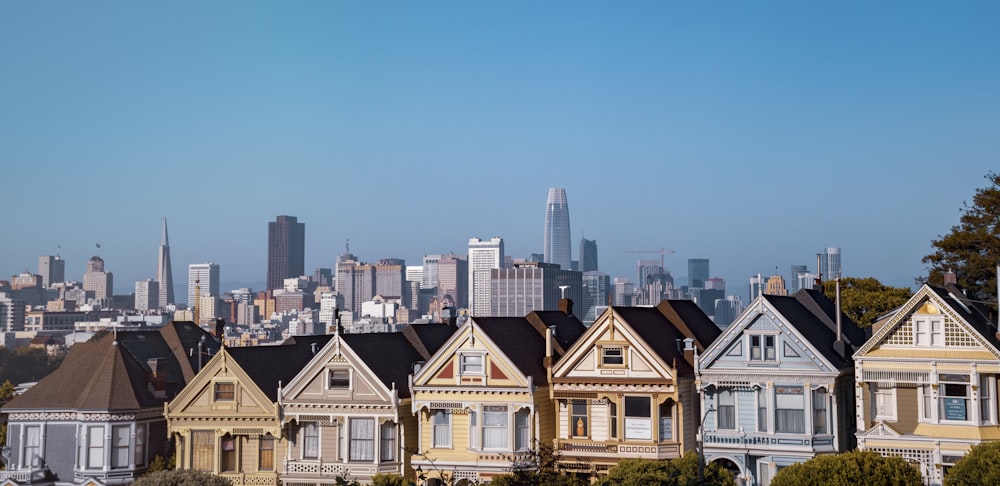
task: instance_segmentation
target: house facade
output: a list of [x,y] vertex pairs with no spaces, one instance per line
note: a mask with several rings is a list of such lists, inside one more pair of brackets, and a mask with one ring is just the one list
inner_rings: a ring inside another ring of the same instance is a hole
[[1000,439],[997,400],[997,378],[1000,373],[1000,343],[995,325],[984,308],[965,297],[961,289],[952,283],[941,287],[923,286],[896,312],[877,323],[878,331],[855,355],[857,441],[859,449],[875,451],[885,456],[898,456],[919,467],[928,485],[941,485],[949,468],[977,444]]
[[418,442],[412,461],[418,479],[426,479],[429,484],[446,484],[450,479],[462,484],[487,481],[510,471],[513,456],[533,449],[537,443],[550,443],[554,436],[555,422],[548,389],[548,364],[584,331],[584,327],[569,311],[532,312],[526,317],[474,317],[465,322],[413,377],[411,387],[411,409],[418,422]]
[[135,331],[106,334],[92,341],[74,345],[59,368],[23,394],[12,399],[2,410],[8,415],[8,447],[7,468],[0,472],[0,480],[17,483],[52,482],[59,484],[127,484],[145,472],[155,456],[169,456],[163,404],[178,393],[194,375],[197,359],[194,350],[209,354],[218,348],[217,341],[192,323],[173,322],[156,331]]
[[792,296],[760,295],[699,357],[699,385],[702,395],[704,456],[707,462],[716,462],[732,471],[741,484],[767,486],[778,469],[808,460],[818,454],[843,452],[854,448],[854,424],[851,419],[854,408],[852,352],[864,344],[865,332],[849,319],[841,314],[839,326],[836,305],[816,290],[803,290]]
[[693,370],[696,349],[704,350],[721,332],[694,303],[689,301],[664,301],[657,307],[609,307],[588,329],[553,367],[550,392],[556,427],[553,445],[560,455],[561,466],[571,472],[603,474],[623,458],[640,458],[656,460],[676,458],[694,446],[698,402]]
[[416,366],[426,362],[434,351],[450,337],[456,328],[441,324],[410,325],[403,332],[335,335],[281,392],[282,422],[289,440],[286,454],[282,461],[280,477],[285,486],[298,486],[330,484],[340,477],[366,482],[378,473],[397,474],[412,480],[415,476],[409,460],[416,447],[417,423],[411,411],[408,378]]

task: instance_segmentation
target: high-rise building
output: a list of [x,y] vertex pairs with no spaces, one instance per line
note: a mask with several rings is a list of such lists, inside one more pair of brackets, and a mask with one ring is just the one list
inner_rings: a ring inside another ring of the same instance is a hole
[[304,254],[305,238],[304,223],[298,222],[296,217],[284,215],[276,217],[276,221],[268,223],[268,256],[267,279],[267,290],[281,289],[285,278],[297,277],[304,275]]
[[348,266],[355,265],[359,263],[358,257],[351,253],[349,243],[349,239],[347,239],[345,243],[345,252],[337,257],[334,270],[335,288],[339,293],[343,291],[339,286],[339,272],[342,265],[346,265]]
[[0,332],[12,332],[23,331],[25,328],[27,304],[24,301],[0,296]]
[[709,277],[709,259],[700,258],[698,259],[688,259],[688,286],[691,288],[697,288],[701,289],[705,288],[705,283]]
[[624,277],[615,277],[613,281],[613,288],[614,292],[613,305],[618,306],[632,306],[634,298],[635,292],[634,284]]
[[717,277],[709,278],[705,281],[705,289],[714,289],[721,290],[725,293],[726,287],[726,283],[724,279]]
[[145,311],[154,310],[159,307],[160,294],[158,281],[152,279],[148,279],[143,281],[137,281],[135,285],[134,306],[136,311]]
[[[584,299],[582,272],[562,269],[555,264],[526,262],[515,264],[512,268],[494,269],[490,270],[490,288],[489,315],[500,317],[521,317],[533,311],[550,310],[559,310],[559,301],[564,296],[576,303],[582,303]],[[582,306],[574,306],[573,313],[579,319],[582,315]]]
[[715,300],[715,312],[713,318],[714,323],[721,328],[726,328],[732,323],[743,310],[741,301],[739,297],[730,295],[725,299]]
[[770,295],[783,296],[789,295],[788,294],[783,278],[778,275],[773,275],[767,278],[764,294]]
[[609,305],[608,298],[612,290],[610,276],[602,272],[594,271],[582,272],[583,291],[583,323],[588,326],[596,320],[598,307]]
[[175,302],[172,274],[172,266],[170,258],[170,251],[168,239],[167,222],[164,217],[162,230],[161,243],[159,247],[156,278],[155,279],[158,283],[159,290],[158,307],[163,308]]
[[490,270],[503,268],[504,256],[504,246],[502,238],[494,237],[487,242],[478,238],[470,238],[469,243],[468,263],[469,275],[469,290],[468,294],[469,308],[473,316],[490,316]]
[[437,264],[437,290],[436,297],[442,302],[446,296],[450,296],[451,301],[457,308],[468,308],[469,274],[469,263],[465,257],[448,253],[450,254],[440,257]]
[[402,306],[409,307],[409,287],[404,284],[406,280],[405,276],[406,270],[405,260],[396,258],[381,259],[375,266],[375,295],[380,295],[387,301],[397,301]]
[[579,247],[579,270],[585,273],[599,270],[598,263],[597,244],[596,240],[588,240],[582,237]]
[[825,262],[823,280],[833,280],[842,277],[841,256],[841,249],[838,247],[829,247],[825,249]]
[[570,220],[567,199],[564,188],[550,188],[546,205],[543,250],[544,262],[558,264],[564,270],[572,270]]
[[319,267],[314,270],[314,273],[312,279],[315,287],[324,286],[333,286],[334,284],[333,270],[330,268],[325,268]]
[[42,286],[47,288],[56,283],[65,281],[65,261],[61,259],[59,255],[55,256],[40,256],[38,266],[38,274],[42,276]]
[[749,288],[750,292],[749,299],[751,302],[763,293],[764,288],[766,279],[759,274],[754,276],[750,277],[749,282]]
[[793,265],[790,266],[790,278],[789,282],[790,286],[790,294],[795,294],[799,290],[803,288],[801,285],[800,276],[809,273],[807,265]]
[[94,292],[94,300],[110,299],[113,294],[113,274],[109,272],[104,272],[104,261],[100,257],[95,255],[87,262],[87,270],[83,276],[83,290]]
[[[200,288],[200,296],[210,296],[218,298],[220,295],[220,268],[218,264],[209,262],[198,264],[190,264],[188,274],[188,306],[192,307],[197,304],[200,305],[201,301],[198,297],[196,286]],[[201,314],[204,317],[208,314]]]
[[361,304],[372,299],[375,295],[376,283],[375,266],[353,262],[343,262],[338,265],[337,284],[339,292],[343,297],[345,310],[354,312],[357,316],[361,309]]
[[439,254],[429,254],[424,256],[422,262],[423,269],[422,280],[422,288],[426,289],[433,288],[438,286],[438,263],[443,256]]

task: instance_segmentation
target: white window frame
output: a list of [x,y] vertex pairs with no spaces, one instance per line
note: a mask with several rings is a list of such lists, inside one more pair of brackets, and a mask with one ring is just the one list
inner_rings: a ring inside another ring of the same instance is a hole
[[872,398],[874,407],[874,411],[873,415],[875,420],[892,421],[897,421],[896,387],[888,387],[884,388],[875,383],[873,383],[874,389],[872,392]]
[[378,442],[379,446],[379,462],[395,462],[399,454],[399,449],[397,446],[398,424],[394,422],[389,421],[379,424],[379,437]]
[[[825,387],[821,387],[811,391],[812,407],[812,433],[815,435],[826,435],[830,434],[830,410],[829,395]],[[818,429],[817,424],[817,417],[821,417],[823,421],[823,426],[822,430]]]
[[979,379],[978,397],[979,403],[980,423],[984,425],[991,425],[996,424],[996,380],[994,375],[980,374]]
[[914,346],[923,347],[940,348],[945,347],[945,321],[944,316],[934,315],[921,315],[917,314],[912,317],[913,335],[913,342]]
[[[729,388],[723,388],[718,390],[716,397],[717,405],[716,429],[721,430],[736,430],[737,426],[737,396],[733,389]],[[723,418],[725,415],[727,419],[727,426],[723,426]],[[726,397],[726,403],[723,403],[723,397],[724,393]]]
[[[947,424],[969,424],[973,423],[973,413],[975,405],[972,399],[972,390],[971,375],[968,381],[959,381],[948,378],[946,374],[940,374],[939,380],[937,400],[938,416],[938,423]],[[957,396],[950,396],[946,394],[948,385],[961,386],[965,386],[965,414],[966,416],[964,420],[952,419],[947,419],[947,412],[945,409],[949,398],[960,398]]]
[[[637,396],[626,395],[623,399],[623,404],[622,411],[624,418],[625,427],[624,440],[629,441],[633,440],[640,441],[649,442],[653,440],[652,424],[653,410],[653,401],[651,397],[647,395],[635,395]],[[645,415],[629,415],[627,404],[630,399],[644,399],[648,405],[648,409]]]
[[[376,422],[374,417],[361,417],[357,418],[351,418],[348,423],[348,460],[351,462],[375,462],[377,452],[376,448],[378,431],[380,426]],[[364,435],[365,429],[367,430],[371,435]]]
[[[482,420],[482,429],[483,437],[481,443],[484,450],[511,450],[510,444],[511,438],[511,425],[512,419],[509,405],[487,405],[483,407]],[[496,437],[501,438],[502,444],[488,444],[486,434],[490,431],[497,435]],[[491,417],[494,421],[499,418],[502,419],[503,424],[495,425],[489,425]]]
[[[600,351],[600,367],[625,367],[626,363],[625,360],[626,350],[626,346],[611,345],[613,346],[601,346]],[[619,362],[609,362],[609,358],[613,361],[621,361]],[[613,351],[617,351],[616,355]]]
[[[104,438],[105,430],[105,426],[101,425],[85,425],[86,437],[83,462],[84,469],[91,470],[104,468],[105,458]],[[100,453],[99,460],[94,460],[93,453]]]
[[[22,467],[34,468],[41,465],[43,440],[43,426],[39,424],[23,425],[22,430],[21,449],[22,453],[21,460]],[[35,441],[29,441],[30,430],[36,430]]]
[[[334,391],[346,391],[351,389],[352,375],[353,374],[350,369],[340,369],[332,368],[327,370],[327,390]],[[346,385],[342,386],[333,386],[335,374],[346,373]]]
[[[319,459],[320,455],[321,434],[319,424],[316,422],[303,422],[301,427],[302,441],[302,446],[301,453],[302,459]],[[315,442],[314,453],[311,449],[310,444],[313,440]],[[310,434],[309,431],[315,431],[315,434]]]
[[431,433],[431,442],[433,448],[452,448],[452,419],[451,415],[447,409],[431,409],[429,420],[432,428]]
[[[131,467],[132,460],[130,456],[132,440],[132,428],[130,424],[113,424],[111,427],[111,438],[109,458],[109,465],[111,469],[127,469]],[[124,464],[118,463],[118,454],[122,452],[122,456],[125,460]],[[124,438],[124,444],[118,444],[118,438]],[[118,436],[124,431],[124,437]]]
[[[779,363],[778,343],[779,339],[777,334],[760,333],[758,334],[748,334],[748,346],[747,361],[758,363]],[[753,344],[755,339],[760,340],[757,345]],[[766,341],[771,340],[770,346]],[[755,357],[755,352],[759,355]],[[770,358],[768,352],[770,349]]]
[[133,461],[135,466],[140,467],[146,465],[148,434],[148,427],[146,423],[139,423],[135,425],[135,445],[133,453],[134,457]]
[[[479,353],[461,353],[459,356],[459,368],[461,376],[485,376],[486,361],[485,354]],[[478,363],[474,362],[478,360]]]

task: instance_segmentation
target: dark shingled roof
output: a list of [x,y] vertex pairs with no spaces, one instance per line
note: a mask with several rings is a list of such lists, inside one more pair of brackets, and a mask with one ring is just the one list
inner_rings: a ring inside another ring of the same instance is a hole
[[683,340],[688,337],[675,326],[671,322],[657,307],[613,307],[614,311],[643,339],[652,351],[656,353],[665,363],[676,368],[678,372],[689,375],[693,373],[693,366],[684,359],[683,348]]
[[657,308],[682,334],[695,340],[695,345],[699,351],[702,351],[721,335],[721,330],[698,306],[694,301],[669,299],[661,301]]
[[560,356],[574,344],[578,338],[586,332],[586,328],[582,323],[575,315],[566,313],[562,311],[533,311],[526,316],[526,319],[534,325],[537,331],[541,333],[544,337],[545,328],[549,328],[554,326],[554,344],[556,357]]
[[427,361],[444,345],[457,329],[455,326],[444,324],[409,324],[404,329],[402,333],[421,356],[423,361]]
[[[949,283],[943,287],[927,286],[949,304],[958,314],[981,334],[996,348],[1000,350],[1000,341],[997,337],[997,325],[990,317],[990,313],[985,306],[968,298],[958,285]],[[957,304],[956,300],[964,304],[965,308]]]
[[531,376],[536,384],[547,384],[547,371],[544,365],[544,360],[546,353],[545,339],[525,317],[475,317],[475,322],[525,376]]
[[408,381],[408,376],[412,372],[414,363],[425,360],[402,333],[389,333],[345,334],[340,336],[341,340],[351,348],[366,364],[371,369],[387,388],[395,388],[402,399],[410,396]]
[[226,352],[234,359],[256,385],[272,402],[276,402],[279,384],[286,384],[299,373],[314,356],[314,348],[317,353],[332,337],[332,335],[322,335],[320,336],[297,336],[281,345],[271,346],[238,347],[226,348]]
[[763,296],[789,323],[831,363],[838,368],[845,368],[853,365],[852,353],[865,343],[865,332],[856,325],[850,318],[842,314],[842,332],[847,343],[843,356],[835,350],[834,343],[837,339],[835,321],[835,305],[819,291],[801,290],[794,296],[781,296],[767,295]]
[[[183,341],[177,340],[179,334],[198,340],[205,333],[191,323],[168,323],[158,330],[118,332],[117,338],[113,333],[102,334],[93,341],[74,345],[59,368],[21,395],[11,400],[3,410],[65,410],[108,411],[133,410],[159,406],[175,396],[188,383],[184,367],[190,368],[190,359],[180,346]],[[153,381],[163,381],[166,394],[165,398],[156,398],[151,391]],[[218,348],[218,344],[209,337],[206,341],[206,348]]]

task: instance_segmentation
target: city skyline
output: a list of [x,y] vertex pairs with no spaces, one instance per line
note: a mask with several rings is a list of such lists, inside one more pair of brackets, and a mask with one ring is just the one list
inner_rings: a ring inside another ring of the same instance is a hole
[[[266,222],[286,213],[308,222],[304,273],[332,266],[348,237],[362,262],[398,257],[415,266],[425,254],[464,254],[469,237],[501,236],[508,256],[540,254],[539,200],[549,187],[563,187],[573,199],[573,244],[584,236],[599,242],[601,270],[611,276],[634,278],[635,250],[670,249],[665,266],[680,279],[690,258],[708,258],[730,293],[742,293],[751,274],[788,276],[791,264],[814,268],[816,254],[831,246],[844,250],[844,276],[872,276],[890,285],[909,285],[926,271],[919,259],[931,252],[931,241],[959,222],[960,209],[996,166],[1000,68],[994,60],[1000,37],[990,22],[1000,11],[994,3],[849,2],[790,6],[776,3],[704,5],[638,2],[623,7],[599,2],[407,5],[330,4],[260,5],[177,3],[170,6],[75,4],[53,9],[29,2],[0,5],[0,56],[9,73],[0,80],[0,152],[7,188],[7,230],[0,242],[0,280],[36,267],[39,256],[59,254],[66,263],[66,278],[80,281],[88,258],[101,256],[119,294],[155,275],[162,218],[171,219],[170,257],[175,268],[212,260],[224,267],[227,281],[265,282]],[[199,197],[174,197],[194,177]]]

